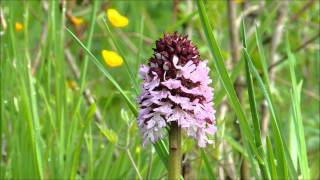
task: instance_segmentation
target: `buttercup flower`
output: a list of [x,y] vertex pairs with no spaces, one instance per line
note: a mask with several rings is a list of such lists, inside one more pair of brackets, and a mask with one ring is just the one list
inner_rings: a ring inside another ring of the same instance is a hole
[[123,27],[127,26],[129,22],[127,17],[121,15],[117,10],[113,9],[108,9],[106,13],[109,20],[113,26],[118,27]]
[[242,4],[244,0],[234,0],[234,2],[238,4]]
[[84,20],[80,17],[71,16],[70,19],[73,25],[74,23],[75,26],[79,26],[83,24],[84,22]]
[[117,67],[122,65],[123,64],[123,60],[121,56],[119,56],[116,52],[112,51],[104,50],[102,51],[102,55],[106,64],[111,67]]
[[140,75],[143,80],[142,87],[142,93],[138,98],[138,102],[140,106],[140,111],[138,117],[138,125],[144,140],[144,144],[150,142],[155,143],[158,139],[163,137],[165,129],[172,122],[177,122],[180,127],[186,131],[187,135],[198,141],[198,146],[203,147],[213,142],[207,138],[208,133],[212,135],[216,132],[213,104],[213,89],[209,85],[212,81],[208,75],[209,69],[207,66],[207,61],[201,61],[199,53],[197,49],[186,36],[182,36],[175,32],[171,35],[165,33],[163,38],[156,41],[156,46],[153,57],[151,57],[147,65],[142,65],[139,71]]
[[76,82],[73,80],[68,80],[67,83],[68,87],[72,90],[79,90],[79,86],[78,86],[77,82]]
[[15,30],[18,32],[22,30],[23,28],[23,24],[19,22],[16,22],[15,25]]

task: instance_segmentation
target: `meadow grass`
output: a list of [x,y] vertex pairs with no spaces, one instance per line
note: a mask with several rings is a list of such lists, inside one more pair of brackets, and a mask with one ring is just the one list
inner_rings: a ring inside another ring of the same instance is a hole
[[[240,58],[236,61],[231,61],[231,54],[229,29],[227,1],[206,1],[200,0],[174,3],[169,1],[93,1],[89,3],[72,1],[1,1],[1,68],[0,72],[1,84],[0,94],[1,100],[1,150],[0,179],[167,179],[168,157],[168,137],[163,139],[154,144],[143,146],[137,123],[138,107],[135,99],[140,92],[138,72],[139,65],[146,63],[151,56],[155,41],[165,32],[177,31],[187,35],[197,46],[203,59],[208,59],[215,93],[214,100],[218,132],[212,137],[214,144],[202,149],[198,148],[195,142],[183,134],[182,139],[183,167],[181,179],[240,179],[247,170],[251,179],[320,179],[320,166],[319,71],[320,62],[319,55],[319,2],[289,2],[288,7],[287,20],[283,25],[283,36],[279,41],[277,49],[277,59],[282,61],[273,67],[269,60],[275,25],[282,7],[281,2],[265,2],[262,9],[255,10],[257,14],[245,15],[238,21],[239,48]],[[105,15],[106,8],[115,8],[130,20],[126,28],[115,28]],[[104,49],[113,50],[123,58],[124,65],[114,68],[108,67],[104,62],[100,52]],[[261,126],[263,120],[262,105],[265,101],[270,115],[270,124],[265,135]],[[243,6],[259,6],[258,2],[236,2],[238,16],[248,9]],[[80,25],[72,23],[70,16],[83,17],[84,23]],[[270,67],[274,68],[277,77],[270,77]],[[23,24],[21,31],[16,28],[16,22]],[[243,168],[244,161],[250,164],[247,168]],[[243,84],[237,84],[239,77]],[[220,117],[224,108],[226,113]],[[239,87],[243,90],[238,94]]]

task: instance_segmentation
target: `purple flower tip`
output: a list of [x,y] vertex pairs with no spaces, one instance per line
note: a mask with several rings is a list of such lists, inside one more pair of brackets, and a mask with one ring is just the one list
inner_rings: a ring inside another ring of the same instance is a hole
[[177,122],[180,127],[186,131],[187,135],[197,140],[199,147],[205,147],[207,143],[211,144],[213,140],[209,140],[207,136],[209,134],[213,135],[216,131],[214,110],[212,101],[213,99],[213,89],[209,85],[212,81],[208,75],[209,69],[207,66],[207,61],[200,61],[200,56],[197,49],[186,36],[182,36],[175,32],[171,35],[165,33],[163,38],[156,41],[156,47],[154,50],[154,56],[150,58],[148,64],[140,66],[140,75],[143,80],[142,87],[142,93],[138,98],[138,102],[140,106],[140,110],[138,118],[138,125],[142,134],[145,144],[149,141],[155,143],[158,139],[163,137],[165,128],[173,121]]

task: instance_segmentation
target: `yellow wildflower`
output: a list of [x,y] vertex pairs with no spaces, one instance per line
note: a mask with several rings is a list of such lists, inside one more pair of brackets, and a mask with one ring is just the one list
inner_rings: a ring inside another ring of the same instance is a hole
[[79,86],[78,85],[75,81],[72,80],[68,80],[67,83],[68,87],[73,90],[79,90]]
[[117,67],[122,65],[123,64],[123,60],[121,56],[120,56],[115,52],[113,51],[103,50],[102,53],[103,58],[106,64],[111,67]]
[[238,4],[241,4],[245,1],[243,0],[234,0],[234,2]]
[[117,10],[113,9],[108,9],[106,13],[109,20],[113,26],[118,27],[123,27],[127,26],[129,21],[127,17],[121,15]]
[[16,22],[15,25],[15,30],[18,32],[22,30],[23,28],[23,24],[19,22]]
[[75,26],[79,26],[83,24],[84,23],[84,19],[80,17],[71,16],[70,19],[73,25],[74,23]]

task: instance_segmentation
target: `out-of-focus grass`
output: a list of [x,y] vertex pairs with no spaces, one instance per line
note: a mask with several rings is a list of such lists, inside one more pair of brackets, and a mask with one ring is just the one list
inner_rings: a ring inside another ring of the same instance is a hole
[[[183,136],[184,172],[190,179],[219,179],[222,168],[228,174],[230,165],[237,170],[232,178],[240,177],[242,158],[250,161],[249,172],[253,178],[296,178],[300,176],[305,179],[319,178],[320,140],[319,121],[319,38],[297,52],[295,49],[319,32],[319,1],[315,3],[293,21],[289,19],[296,16],[305,5],[304,1],[288,3],[288,20],[283,29],[288,35],[288,41],[282,39],[276,53],[281,57],[288,55],[289,59],[276,66],[276,79],[272,84],[268,76],[270,42],[267,40],[272,36],[279,6],[277,2],[265,2],[265,6],[258,15],[246,17],[245,25],[248,32],[242,31],[243,36],[242,40],[246,39],[243,49],[243,57],[228,71],[226,65],[230,60],[229,40],[226,1],[217,1],[179,2],[176,7],[170,1],[94,1],[83,5],[80,1],[41,1],[1,1],[1,51],[0,55],[1,101],[1,148],[0,179],[7,179],[120,179],[166,179],[167,138],[157,144],[143,147],[136,121],[137,109],[135,101],[136,95],[139,91],[138,66],[147,62],[152,52],[153,42],[166,31],[188,33],[199,49],[202,59],[208,59],[215,90],[215,107],[217,111],[218,134],[213,137],[215,144],[202,150],[196,147],[195,143]],[[104,11],[107,7],[115,8],[129,18],[129,26],[121,29],[113,27],[106,22]],[[260,105],[267,97],[272,118],[266,141],[262,140],[258,126],[262,118]],[[125,65],[118,68],[111,68],[105,65],[100,54],[102,48],[117,51],[125,60]],[[74,63],[80,70],[80,79],[75,78],[65,55],[66,49],[72,53]],[[246,79],[245,83],[240,85],[244,90],[240,102],[235,92],[234,80],[245,75]],[[74,26],[65,12],[83,18],[85,23],[80,26]],[[218,116],[226,96],[230,107],[223,120]],[[83,95],[85,89],[90,89],[96,103],[89,105]],[[94,113],[98,108],[102,113],[102,121],[98,121]],[[20,22],[23,26],[22,31],[15,31],[15,22]],[[237,4],[238,14],[243,12],[243,4]],[[224,164],[229,157],[233,161],[231,165]],[[75,83],[79,88],[71,87],[69,82]],[[218,150],[220,143],[227,149]],[[249,6],[258,5],[258,2],[250,2]],[[175,7],[178,10],[174,19],[173,15]],[[3,26],[4,19],[7,27]]]

